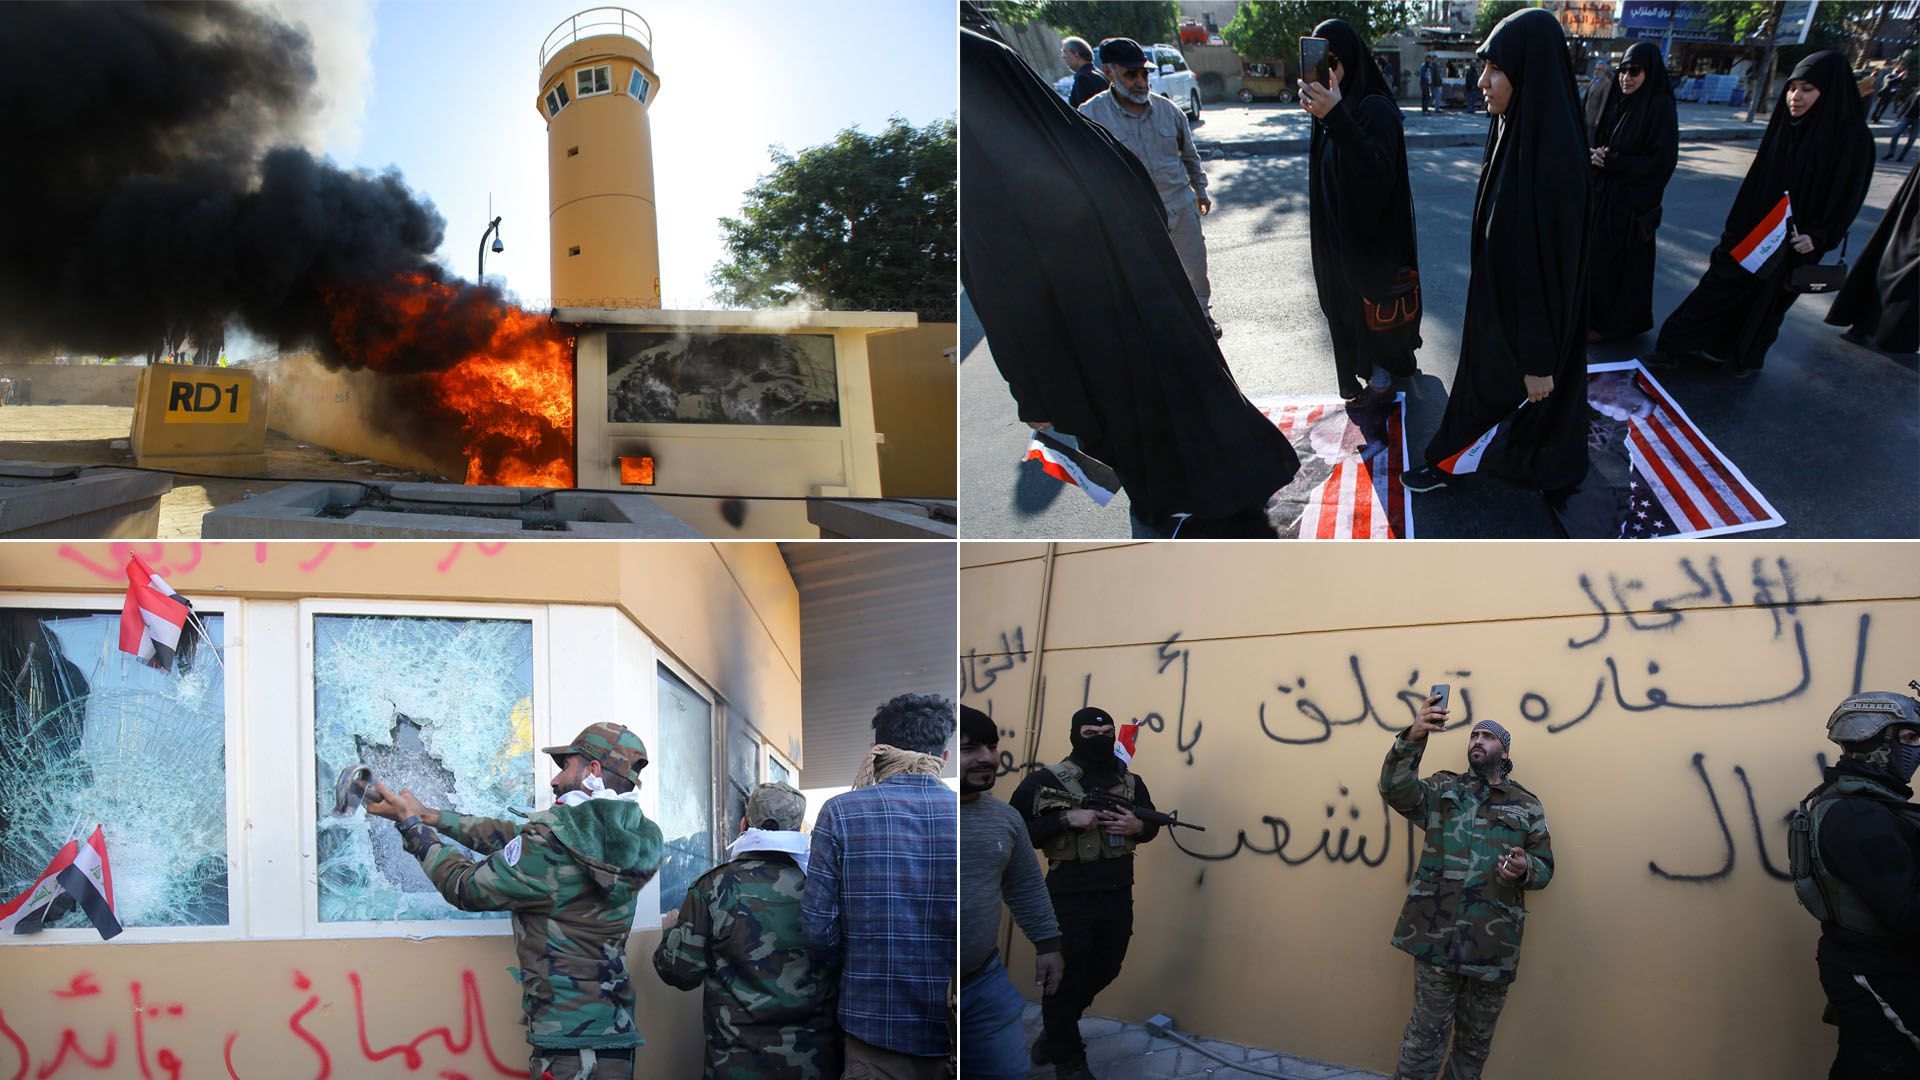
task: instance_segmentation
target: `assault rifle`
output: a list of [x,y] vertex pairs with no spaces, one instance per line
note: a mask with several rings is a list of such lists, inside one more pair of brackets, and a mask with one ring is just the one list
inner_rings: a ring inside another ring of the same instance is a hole
[[1129,811],[1142,822],[1163,827],[1185,828],[1206,832],[1206,827],[1179,820],[1176,811],[1165,813],[1139,805],[1109,792],[1095,791],[1076,797],[1063,789],[1050,786],[1041,786],[1035,796],[1034,809],[1036,814],[1062,810],[1084,809],[1099,812],[1116,812]]

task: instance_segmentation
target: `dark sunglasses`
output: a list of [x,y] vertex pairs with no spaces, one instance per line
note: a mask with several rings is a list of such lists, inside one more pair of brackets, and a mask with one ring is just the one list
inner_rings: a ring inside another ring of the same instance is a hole
[[1619,74],[1637,77],[1644,73],[1646,69],[1636,64],[1624,65],[1619,69]]

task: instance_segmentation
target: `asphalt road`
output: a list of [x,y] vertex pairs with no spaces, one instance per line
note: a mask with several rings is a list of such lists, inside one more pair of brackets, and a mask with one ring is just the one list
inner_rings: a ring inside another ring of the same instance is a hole
[[[1784,527],[1742,534],[1755,539],[1920,537],[1920,371],[1914,356],[1890,356],[1845,342],[1823,321],[1830,299],[1806,296],[1791,309],[1760,377],[1738,382],[1708,371],[1680,370],[1656,375],[1694,422],[1782,513]],[[1304,153],[1209,162],[1214,211],[1206,222],[1216,317],[1225,329],[1222,350],[1247,396],[1332,393],[1335,388],[1330,342],[1310,281]],[[963,296],[961,319],[961,530],[966,538],[1126,538],[1130,533],[1124,493],[1103,509],[1021,461],[1028,435],[993,364],[981,325]],[[1481,155],[1477,149],[1447,148],[1410,153],[1426,311],[1418,373],[1409,392],[1408,445],[1416,459],[1437,427],[1455,371],[1468,272],[1467,236]],[[1655,320],[1664,320],[1698,281],[1755,145],[1687,142],[1666,196],[1656,272]],[[1534,538],[1560,535],[1539,494],[1486,478],[1464,476],[1437,493],[1414,496],[1416,534],[1422,538]],[[1851,251],[1861,250],[1912,163],[1879,165],[1867,202],[1851,230]],[[1591,347],[1595,361],[1629,359],[1651,350],[1654,334]]]

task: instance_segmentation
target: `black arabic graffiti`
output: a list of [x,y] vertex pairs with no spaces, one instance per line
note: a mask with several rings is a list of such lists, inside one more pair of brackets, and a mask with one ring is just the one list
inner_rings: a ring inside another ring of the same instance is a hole
[[[1666,880],[1694,884],[1716,883],[1730,876],[1736,865],[1736,847],[1733,833],[1715,787],[1704,766],[1705,754],[1696,752],[1691,758],[1691,769],[1705,788],[1712,813],[1722,841],[1722,862],[1716,869],[1697,873],[1684,873],[1667,870],[1654,860],[1649,860],[1648,867],[1653,876]],[[1764,873],[1774,881],[1791,881],[1790,873],[1774,863],[1769,853],[1766,837],[1767,823],[1762,821],[1750,779],[1744,767],[1736,764],[1732,770],[1743,791],[1749,821],[1752,825],[1757,854]],[[1825,752],[1815,755],[1816,771],[1823,775],[1828,762]],[[1783,828],[1789,814],[1783,813],[1771,824]]]
[[[1341,824],[1335,833],[1336,806],[1332,803],[1325,804],[1327,820],[1315,845],[1302,853],[1289,852],[1296,830],[1287,818],[1264,814],[1260,820],[1270,833],[1271,844],[1264,847],[1250,839],[1246,829],[1237,830],[1234,846],[1225,852],[1207,852],[1188,846],[1199,838],[1184,838],[1178,829],[1168,831],[1173,843],[1184,855],[1206,862],[1220,862],[1234,859],[1244,853],[1274,857],[1288,867],[1301,866],[1318,858],[1335,865],[1360,864],[1372,869],[1383,865],[1391,853],[1395,815],[1382,795],[1380,800],[1381,828],[1376,851],[1370,855],[1367,850],[1370,836],[1356,833],[1353,824]],[[1406,874],[1410,879],[1412,871],[1413,822],[1404,820],[1408,855]],[[1362,816],[1358,805],[1349,802],[1346,818],[1351,822],[1358,822]],[[1343,784],[1338,789],[1341,798],[1349,798],[1349,789]]]
[[1030,655],[1024,644],[1023,628],[1017,627],[1009,633],[1000,633],[1000,649],[996,652],[991,651],[983,655],[976,649],[970,649],[961,657],[961,685],[962,695],[985,693],[996,683],[1000,674],[1028,661]]
[[[1358,711],[1350,717],[1335,720],[1314,699],[1303,694],[1293,697],[1295,689],[1304,691],[1308,683],[1305,676],[1297,676],[1292,687],[1284,682],[1276,684],[1275,689],[1292,700],[1296,712],[1321,728],[1318,733],[1306,736],[1291,736],[1276,731],[1267,721],[1267,702],[1258,703],[1256,715],[1259,728],[1270,740],[1289,745],[1309,745],[1329,741],[1334,727],[1360,724],[1370,719],[1383,731],[1397,732],[1411,725],[1414,716],[1428,697],[1426,689],[1419,688],[1419,668],[1411,669],[1405,688],[1392,695],[1407,709],[1407,720],[1402,723],[1389,723],[1377,712],[1358,654],[1349,654],[1348,666],[1358,698]],[[1458,686],[1454,695],[1459,707],[1461,728],[1471,727],[1473,715],[1471,692],[1468,687]],[[1471,677],[1470,670],[1453,670],[1444,673],[1450,681]]]

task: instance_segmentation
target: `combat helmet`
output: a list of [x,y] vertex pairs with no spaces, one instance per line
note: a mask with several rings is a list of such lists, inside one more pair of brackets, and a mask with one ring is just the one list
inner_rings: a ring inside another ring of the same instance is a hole
[[1920,701],[1901,693],[1885,691],[1868,691],[1851,695],[1840,703],[1830,716],[1827,725],[1829,739],[1835,743],[1846,744],[1871,740],[1887,727],[1893,725],[1912,725],[1920,728]]

